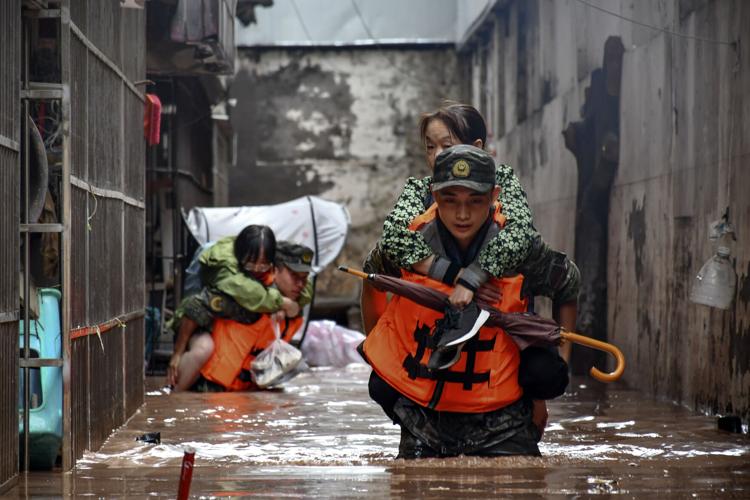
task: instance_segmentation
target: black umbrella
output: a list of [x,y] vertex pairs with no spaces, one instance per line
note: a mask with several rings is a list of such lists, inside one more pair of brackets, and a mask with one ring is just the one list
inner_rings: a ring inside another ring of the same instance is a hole
[[[611,382],[619,379],[625,369],[625,360],[621,351],[614,345],[565,330],[552,319],[541,317],[532,313],[511,313],[501,312],[488,304],[478,301],[480,307],[491,314],[484,325],[499,327],[511,336],[521,350],[533,345],[559,345],[562,340],[569,341],[592,348],[604,351],[615,357],[616,367],[612,373],[604,373],[593,366],[590,371],[591,376],[603,382]],[[361,278],[379,290],[396,294],[427,308],[442,312],[448,304],[448,295],[432,288],[398,278],[380,274],[369,274],[339,265],[340,270]]]

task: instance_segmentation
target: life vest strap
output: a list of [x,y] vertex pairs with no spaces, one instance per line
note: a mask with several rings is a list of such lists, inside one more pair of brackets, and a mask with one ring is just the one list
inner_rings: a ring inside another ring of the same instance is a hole
[[[417,344],[417,354],[414,358],[421,359],[425,349],[435,350],[438,346],[439,336],[434,334],[434,332],[424,325],[416,327],[413,335],[414,339]],[[495,338],[488,340],[479,340],[478,337],[474,337],[464,345],[463,352],[482,352],[494,350]]]
[[489,340],[480,340],[477,336],[466,342],[461,351],[467,353],[466,368],[463,372],[444,370],[434,370],[419,362],[424,356],[427,349],[434,351],[437,347],[438,336],[425,325],[420,325],[415,330],[413,336],[417,345],[415,355],[408,354],[402,364],[410,379],[423,378],[445,382],[462,383],[464,390],[471,390],[473,384],[484,383],[489,380],[489,372],[475,373],[474,371],[477,352],[488,352],[494,350],[496,337]]
[[477,373],[465,371],[458,372],[447,370],[434,370],[429,368],[425,365],[419,363],[413,356],[409,355],[404,359],[403,366],[411,379],[422,378],[451,383],[457,383],[462,384],[465,390],[471,390],[472,384],[478,384],[487,383],[490,378],[490,371]]

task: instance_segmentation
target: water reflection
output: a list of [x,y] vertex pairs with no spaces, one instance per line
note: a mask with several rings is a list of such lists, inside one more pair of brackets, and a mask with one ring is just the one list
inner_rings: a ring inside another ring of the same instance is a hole
[[[282,391],[235,394],[167,394],[155,389],[148,392],[147,404],[97,452],[86,454],[72,474],[34,474],[23,477],[12,496],[63,494],[90,496],[175,496],[183,447],[192,445],[197,451],[192,494],[208,498],[226,496],[297,497],[301,496],[398,498],[403,497],[451,498],[459,495],[540,497],[582,495],[614,495],[678,497],[693,496],[747,496],[750,489],[750,445],[746,437],[716,431],[714,419],[689,413],[680,407],[656,403],[623,388],[608,388],[589,380],[573,385],[574,390],[550,405],[550,423],[540,447],[544,457],[530,457],[425,459],[413,461],[395,460],[400,432],[367,397],[367,371],[358,366],[347,369],[318,369],[300,376]],[[134,440],[145,432],[161,432],[162,444],[152,445]]]

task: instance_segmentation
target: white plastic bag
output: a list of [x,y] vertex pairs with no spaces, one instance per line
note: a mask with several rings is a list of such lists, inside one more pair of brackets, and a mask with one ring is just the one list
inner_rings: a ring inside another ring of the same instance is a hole
[[278,323],[275,318],[272,318],[272,322],[276,339],[264,350],[258,355],[251,365],[251,376],[256,385],[261,388],[266,388],[287,380],[291,378],[292,372],[299,373],[294,371],[302,359],[302,353],[296,348],[281,339],[280,330]]
[[353,363],[366,363],[355,348],[366,338],[362,333],[343,327],[330,320],[322,320],[318,321],[310,321],[304,341],[301,346],[305,359],[310,366],[326,366],[343,367]]

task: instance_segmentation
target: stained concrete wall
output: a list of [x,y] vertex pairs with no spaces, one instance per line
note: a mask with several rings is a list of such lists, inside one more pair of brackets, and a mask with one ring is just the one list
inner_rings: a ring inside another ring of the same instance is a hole
[[[611,199],[608,271],[608,338],[621,347],[629,362],[624,379],[634,387],[702,410],[738,413],[750,418],[750,201],[747,163],[750,155],[750,42],[750,4],[739,0],[607,0],[595,4],[626,17],[688,35],[727,41],[740,40],[741,51],[727,45],[678,37],[637,25],[571,0],[504,1],[469,44],[466,55],[472,62],[472,99],[492,121],[498,159],[514,164],[529,195],[537,226],[548,241],[573,255],[577,171],[574,156],[565,149],[561,133],[568,123],[579,118],[591,72],[602,64],[604,41],[610,36],[620,36],[625,46],[620,119],[620,163]],[[689,303],[688,294],[693,277],[714,250],[706,235],[710,221],[718,219],[727,207],[738,234],[732,252],[739,280],[735,305],[727,312]]]
[[[432,47],[423,48],[359,49],[243,49],[240,54],[239,69],[230,92],[238,101],[232,113],[232,122],[238,138],[237,166],[230,170],[229,205],[258,205],[276,203],[306,195],[317,195],[346,204],[353,221],[347,243],[337,262],[359,266],[377,238],[385,215],[395,201],[408,175],[425,175],[427,170],[417,132],[419,113],[434,109],[443,98],[458,98],[458,83],[463,76],[457,72],[458,63],[452,47]],[[330,269],[321,275],[318,290],[324,295],[356,296],[359,284],[355,280],[343,278]]]

